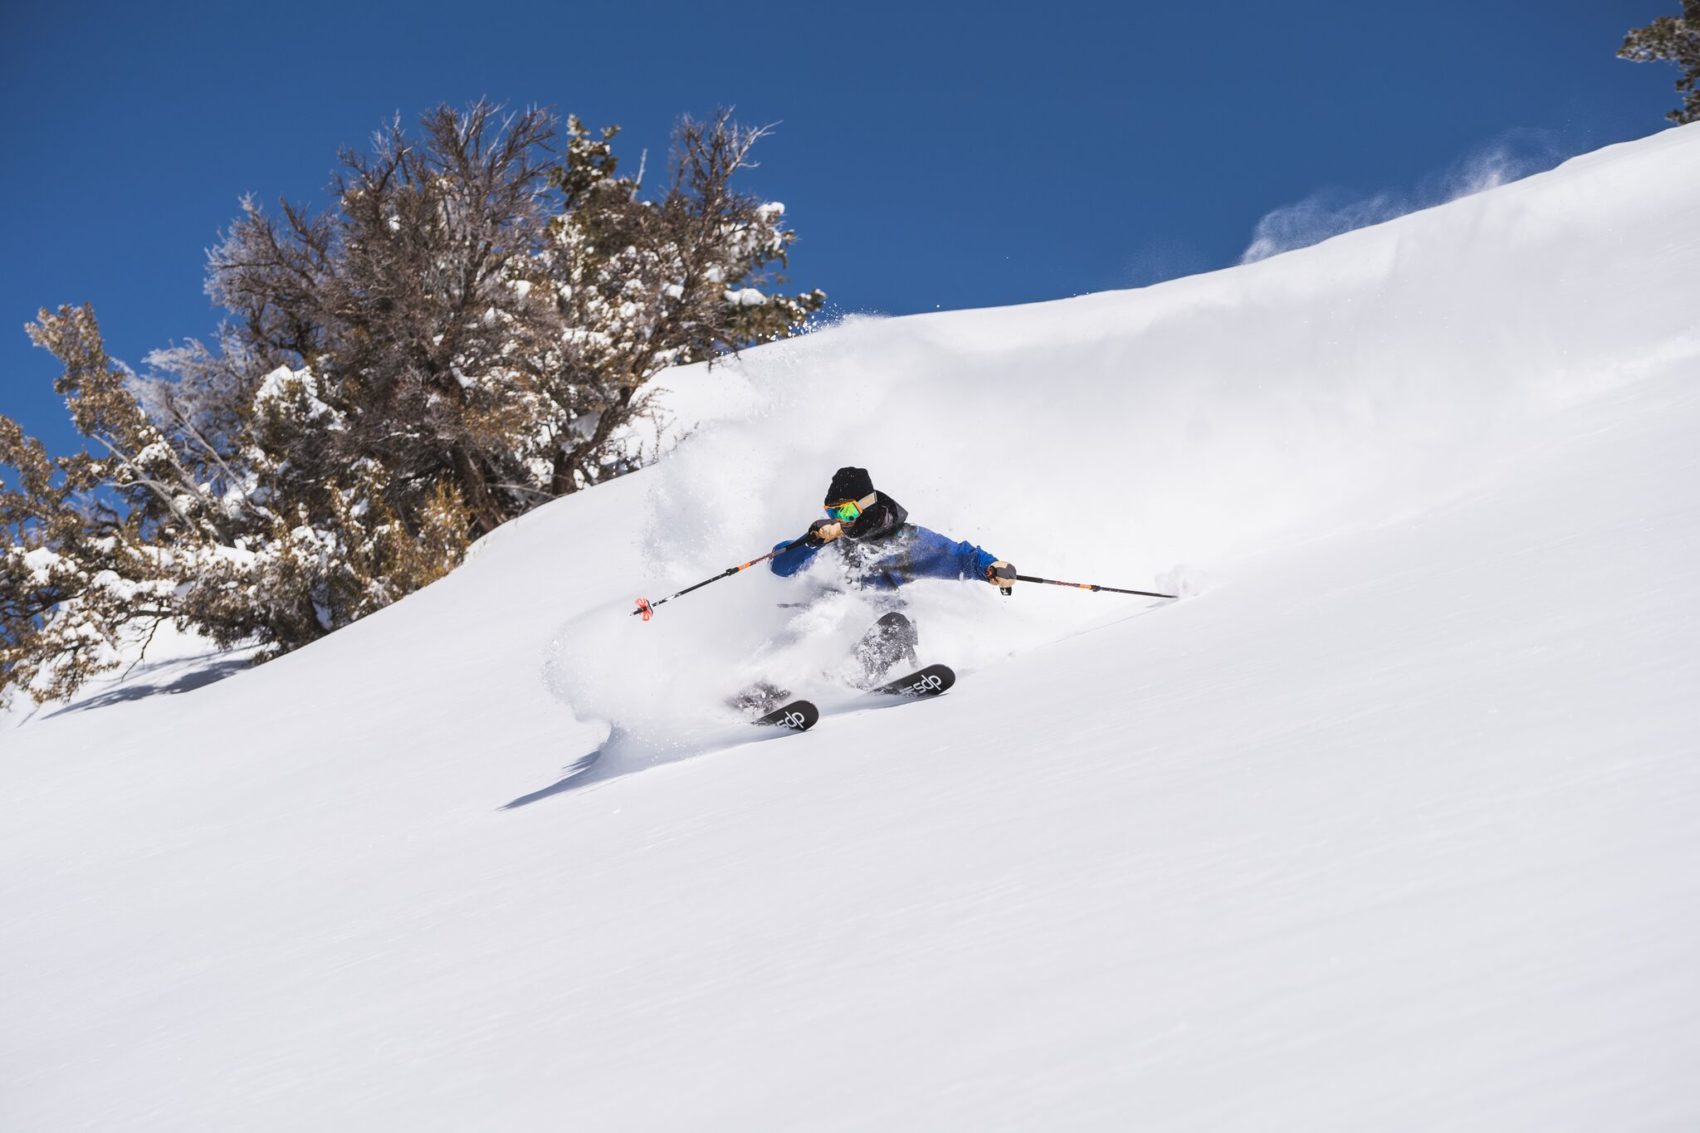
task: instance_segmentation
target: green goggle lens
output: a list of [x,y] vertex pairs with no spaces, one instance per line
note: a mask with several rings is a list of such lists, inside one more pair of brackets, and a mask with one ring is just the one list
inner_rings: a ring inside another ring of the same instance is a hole
[[829,516],[842,522],[853,522],[862,514],[861,509],[858,502],[853,500],[827,506],[826,510]]

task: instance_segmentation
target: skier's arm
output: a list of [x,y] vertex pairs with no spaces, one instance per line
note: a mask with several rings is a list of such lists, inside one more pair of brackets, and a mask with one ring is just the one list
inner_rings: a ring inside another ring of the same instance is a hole
[[[770,561],[770,569],[774,574],[784,577],[792,576],[807,567],[821,547],[825,545],[825,541],[816,536],[807,539],[774,556]],[[775,545],[775,550],[786,547],[792,541],[786,540]]]
[[943,535],[916,525],[914,543],[910,551],[908,566],[914,577],[959,580],[969,579],[984,580],[987,576],[987,570],[998,560],[995,555],[967,541],[956,542]]

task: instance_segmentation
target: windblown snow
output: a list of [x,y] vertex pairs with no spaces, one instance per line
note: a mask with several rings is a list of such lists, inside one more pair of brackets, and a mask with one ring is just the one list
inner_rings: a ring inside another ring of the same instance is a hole
[[[141,695],[195,682],[186,661],[0,734],[0,1129],[659,1129],[1667,1130],[1700,1126],[1700,592],[1700,209],[1700,126],[1574,159],[1553,172],[1232,271],[1049,304],[846,324],[715,367],[666,374],[679,444],[654,468],[538,510],[495,533],[455,575],[309,649],[181,695]],[[836,665],[872,616],[863,596],[751,569],[636,619],[630,609],[761,554],[814,519],[833,468],[858,463],[918,521],[1047,577],[1188,593],[1174,604],[1048,587],[923,582],[908,594],[924,657],[957,667],[961,683],[939,701],[873,709],[835,687]],[[829,712],[806,736],[750,735],[720,700],[755,676],[810,692]]]

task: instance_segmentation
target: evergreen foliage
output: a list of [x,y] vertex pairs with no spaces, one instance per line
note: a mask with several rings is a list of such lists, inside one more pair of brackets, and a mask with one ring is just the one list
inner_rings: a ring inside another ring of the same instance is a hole
[[1666,114],[1668,119],[1680,125],[1700,121],[1700,0],[1683,0],[1683,16],[1660,16],[1648,26],[1630,30],[1618,52],[1620,58],[1638,62],[1673,62],[1683,70],[1675,85],[1675,90],[1684,96],[1683,106]]
[[43,310],[27,332],[65,368],[56,385],[90,451],[56,459],[12,421],[0,416],[0,506],[0,690],[58,699],[117,662],[121,635],[135,623],[171,619],[223,643],[258,642],[267,656],[303,645],[432,582],[459,563],[472,540],[542,502],[636,468],[645,457],[636,427],[649,413],[644,384],[663,368],[795,334],[825,296],[770,293],[794,234],[783,226],[783,207],[738,192],[731,183],[764,131],[738,126],[727,113],[678,125],[669,183],[657,200],[643,199],[639,180],[618,174],[611,129],[595,131],[537,108],[511,114],[483,101],[462,111],[442,106],[424,116],[417,139],[396,120],[377,133],[368,152],[344,152],[330,210],[314,214],[285,200],[274,217],[250,200],[209,256],[208,293],[230,314],[212,347],[196,342],[151,354],[143,376],[108,357],[90,306]]

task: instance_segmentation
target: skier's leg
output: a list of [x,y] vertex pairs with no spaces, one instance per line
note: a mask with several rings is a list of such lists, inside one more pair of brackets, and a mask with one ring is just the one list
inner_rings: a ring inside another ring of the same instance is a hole
[[862,667],[867,684],[874,684],[900,660],[915,664],[918,632],[913,623],[901,612],[893,611],[882,616],[857,644],[854,655]]
[[776,686],[766,680],[759,680],[727,699],[726,703],[731,707],[754,717],[764,715],[786,701],[791,695],[790,691]]

